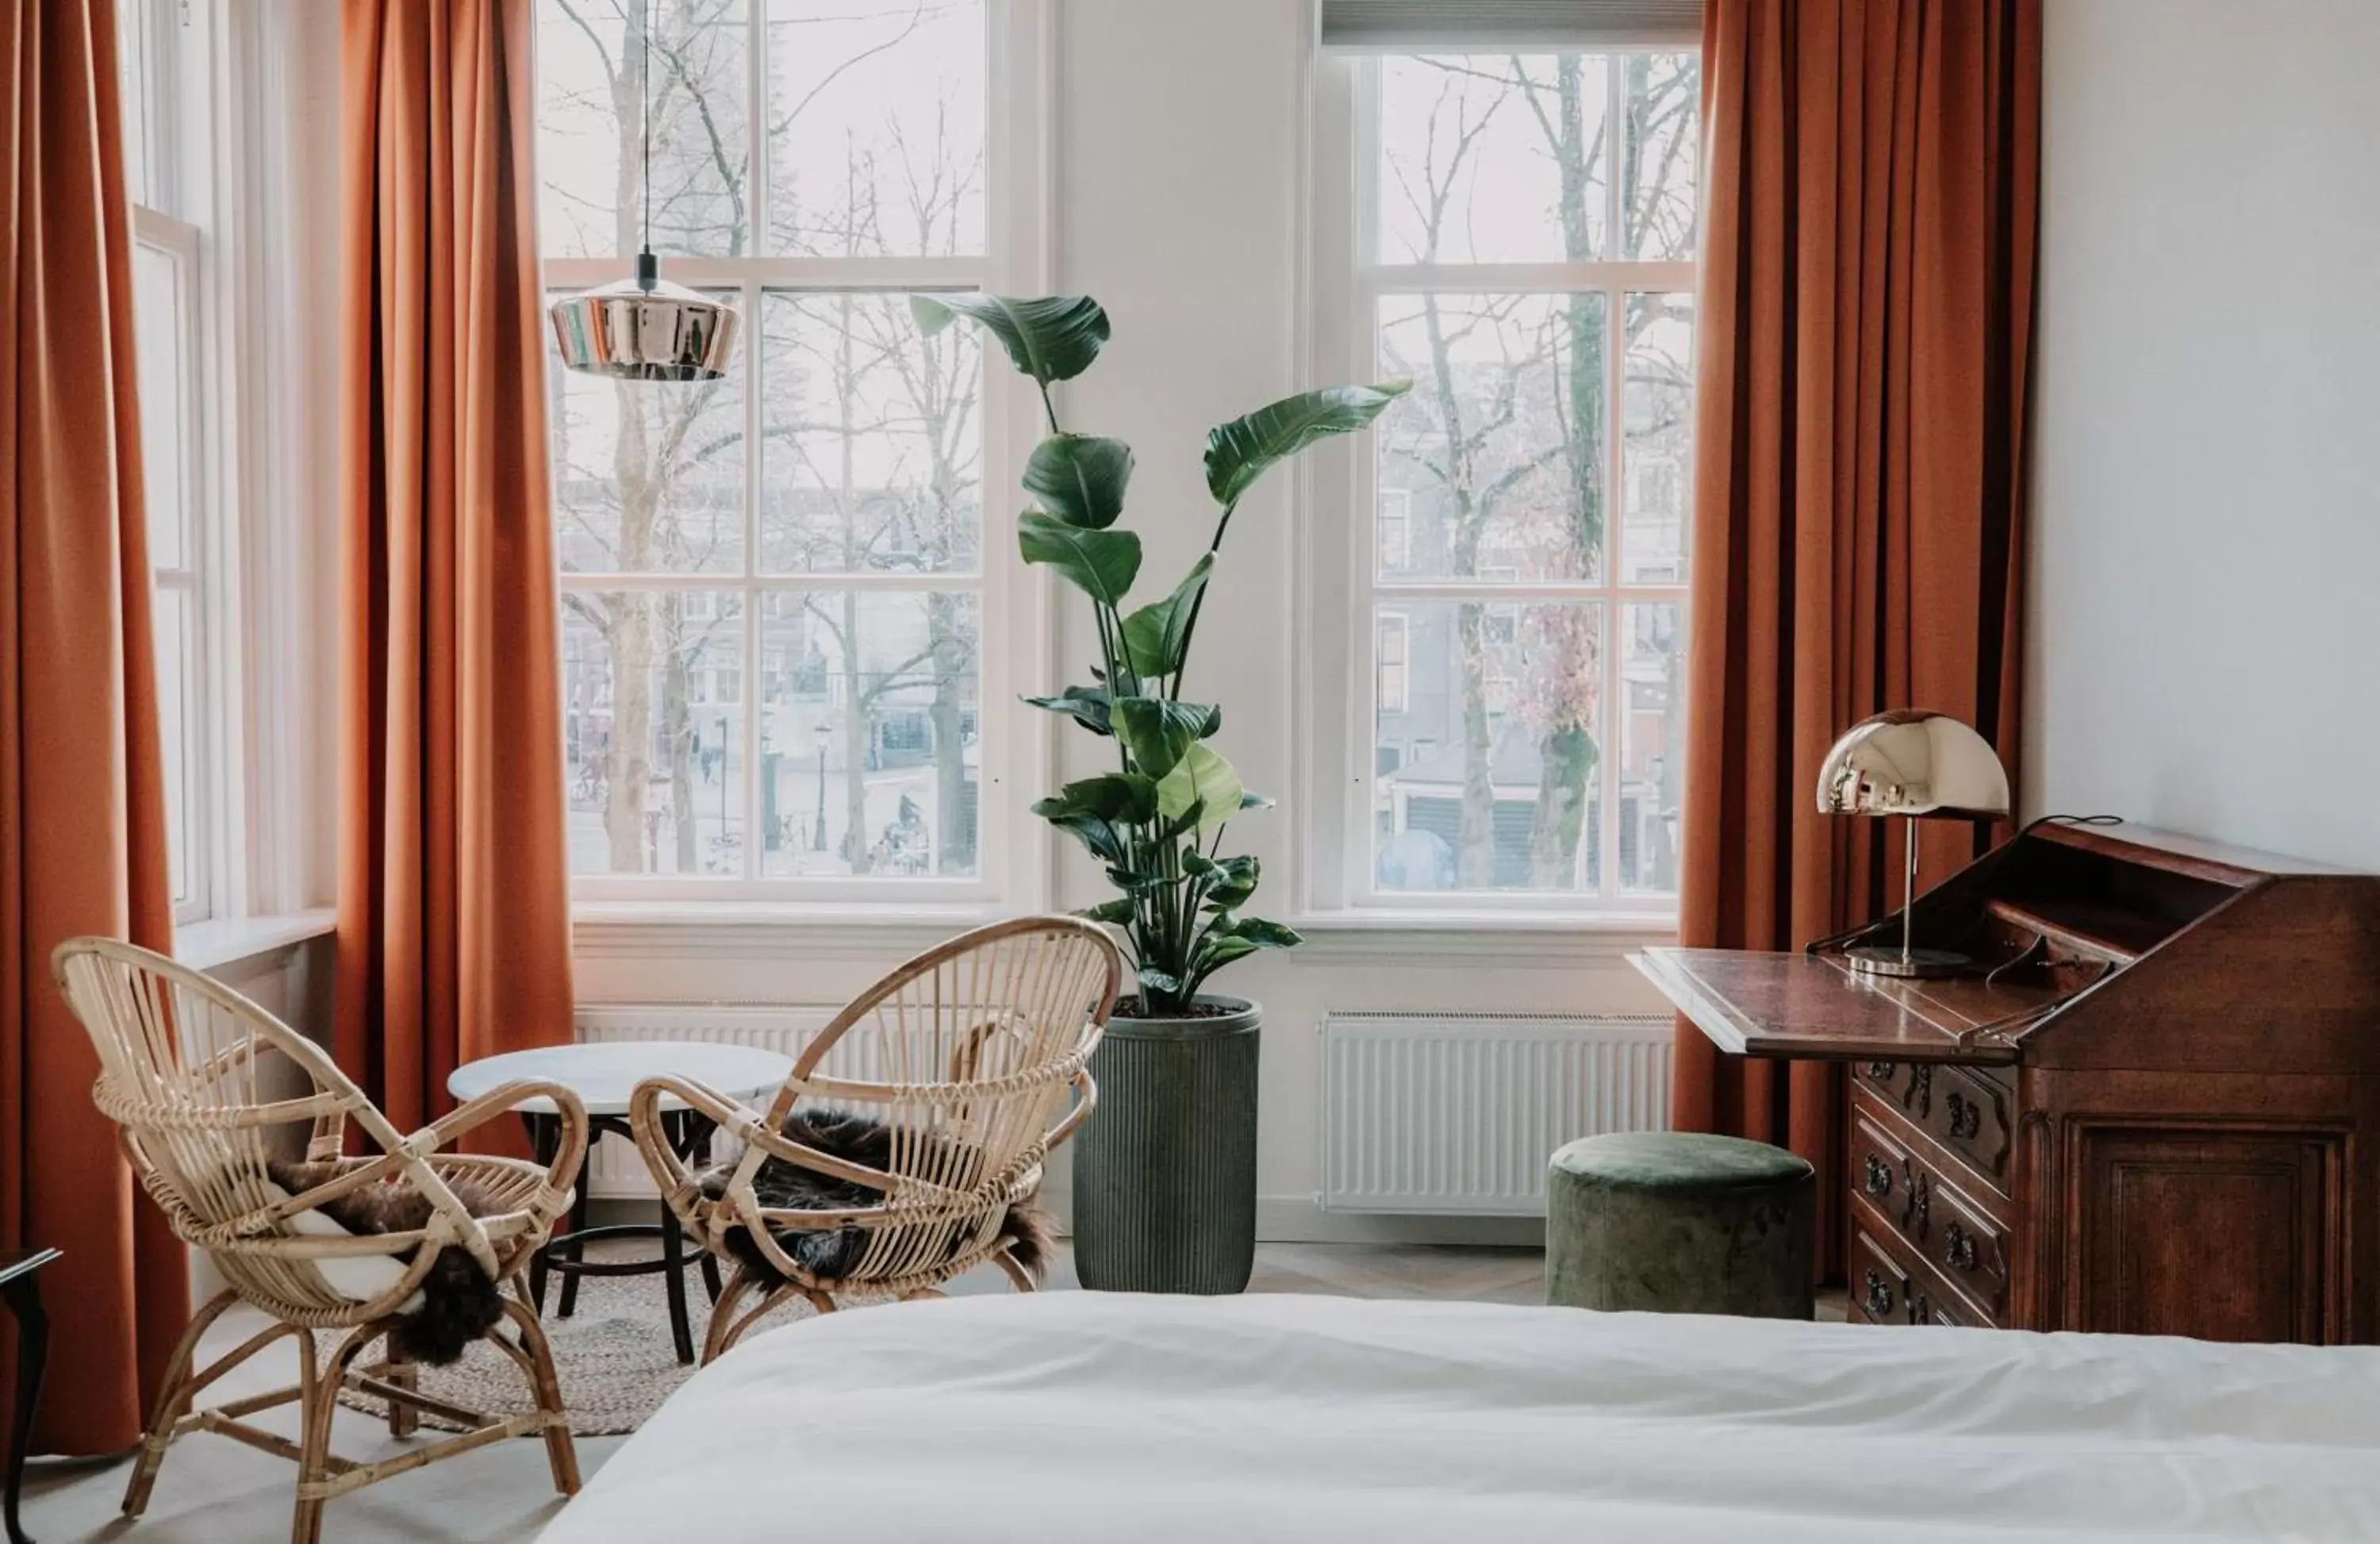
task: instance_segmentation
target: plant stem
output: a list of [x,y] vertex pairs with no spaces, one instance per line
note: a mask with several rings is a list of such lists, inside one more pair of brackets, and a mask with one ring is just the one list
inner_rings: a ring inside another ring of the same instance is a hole
[[[1190,647],[1203,606],[1207,587],[1202,585],[1194,600],[1189,620],[1184,629],[1182,647],[1171,687],[1172,700],[1179,700]],[[1207,552],[1211,555],[1218,553],[1228,526],[1236,508],[1236,500],[1223,508]]]
[[1050,432],[1054,435],[1062,432],[1047,383],[1036,380]]

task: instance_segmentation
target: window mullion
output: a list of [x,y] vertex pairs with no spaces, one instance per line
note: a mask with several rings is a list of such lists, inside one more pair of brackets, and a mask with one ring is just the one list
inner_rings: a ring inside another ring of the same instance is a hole
[[747,281],[740,294],[747,325],[740,362],[746,373],[744,409],[744,584],[742,588],[744,679],[740,708],[747,727],[740,759],[745,770],[745,834],[740,869],[747,881],[759,878],[763,844],[759,822],[762,807],[759,782],[765,717],[759,675],[760,641],[764,621],[758,587],[751,582],[760,568],[759,505],[767,459],[759,334],[763,293],[756,283]]

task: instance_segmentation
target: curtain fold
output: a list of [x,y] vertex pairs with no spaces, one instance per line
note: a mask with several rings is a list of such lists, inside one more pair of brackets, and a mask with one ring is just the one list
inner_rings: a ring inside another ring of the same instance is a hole
[[[1941,710],[1976,725],[2015,772],[2018,748],[2024,447],[2040,163],[2040,0],[1707,0],[1703,60],[1706,153],[1689,671],[1689,740],[1681,938],[1686,945],[1787,950],[1896,906],[1900,832],[1816,813],[1814,784],[1824,751],[1852,723],[1891,706]],[[1727,1059],[1682,1021],[1675,1061],[1674,1119],[1680,1127],[1730,1131],[1792,1147],[1822,1170],[1821,1256],[1830,1274],[1840,1271],[1842,1082],[1837,1067]],[[1995,833],[1933,826],[1920,842],[1926,882],[1940,880]]]
[[[56,1246],[66,1253],[42,1278],[53,1326],[51,1372],[34,1440],[37,1451],[95,1454],[131,1444],[188,1313],[187,1257],[158,1210],[140,1194],[91,1097],[96,1055],[50,979],[48,954],[64,937],[97,933],[170,950],[172,919],[132,330],[130,212],[124,167],[114,6],[45,0],[0,14],[0,68],[8,74],[9,107],[0,125],[7,222],[0,241],[0,1248]],[[13,1343],[0,1397],[14,1389]]]
[[510,1049],[567,1040],[572,1009],[555,583],[552,547],[541,298],[536,252],[531,0],[346,0],[343,67],[345,395],[342,437],[344,539],[337,1059],[402,1127],[446,1109],[445,1078],[456,1064]]

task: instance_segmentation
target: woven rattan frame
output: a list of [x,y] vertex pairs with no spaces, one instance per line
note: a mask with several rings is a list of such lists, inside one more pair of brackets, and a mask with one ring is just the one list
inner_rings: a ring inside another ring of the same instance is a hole
[[[579,1487],[576,1455],[547,1343],[519,1275],[569,1207],[586,1149],[586,1115],[576,1094],[552,1083],[519,1081],[492,1090],[410,1136],[398,1131],[321,1049],[244,996],[158,954],[107,939],[72,938],[52,954],[53,977],[98,1051],[94,1102],[117,1126],[123,1153],[183,1241],[206,1251],[230,1285],[196,1314],[170,1362],[123,1504],[128,1515],[143,1512],[166,1450],[191,1430],[211,1430],[298,1463],[294,1544],[315,1544],[328,1499],[509,1436],[541,1433],[556,1489],[570,1494]],[[497,1419],[419,1394],[412,1368],[389,1355],[364,1364],[361,1354],[386,1335],[443,1246],[463,1246],[492,1279],[514,1287],[503,1307],[517,1338],[486,1337],[521,1368],[537,1409]],[[329,1453],[331,1416],[342,1386],[384,1399],[392,1433],[410,1436],[423,1410],[468,1429],[462,1434],[370,1465]],[[348,1237],[295,1234],[287,1223],[297,1214],[382,1180],[413,1187],[431,1203],[431,1220],[418,1230]],[[542,1096],[561,1112],[562,1143],[551,1165],[441,1150],[456,1138]],[[193,1412],[198,1393],[282,1337],[294,1339],[301,1374],[298,1384]],[[307,1158],[336,1165],[334,1178],[299,1195],[277,1198],[266,1169],[273,1127],[310,1121]],[[342,1295],[316,1266],[335,1257],[414,1257],[391,1286],[367,1302]],[[203,1369],[192,1368],[200,1338],[225,1311],[243,1301],[276,1321]],[[302,1440],[295,1443],[238,1418],[293,1402],[301,1405]],[[501,1209],[473,1218],[454,1193],[459,1181]],[[350,1123],[375,1154],[342,1156]],[[313,1331],[346,1331],[325,1359]],[[305,1084],[305,1093],[275,1097],[273,1081]]]
[[[1024,917],[969,931],[908,961],[871,986],[811,1039],[764,1112],[688,1080],[663,1076],[640,1083],[631,1101],[631,1128],[662,1194],[695,1240],[735,1267],[711,1314],[703,1360],[723,1355],[753,1322],[798,1294],[827,1313],[844,1296],[932,1296],[945,1282],[989,1260],[999,1263],[1020,1290],[1032,1290],[1003,1228],[1007,1209],[1038,1190],[1044,1159],[1087,1118],[1097,1099],[1087,1064],[1122,987],[1123,959],[1111,938],[1094,923],[1069,917]],[[798,1106],[868,1110],[895,1132],[890,1168],[868,1169],[784,1137],[781,1127]],[[747,1145],[722,1198],[708,1201],[662,1128],[663,1098],[674,1098]],[[762,1207],[753,1189],[758,1170],[771,1157],[878,1192],[876,1204],[835,1211]],[[868,1231],[864,1256],[844,1277],[820,1278],[778,1247],[772,1232],[823,1230],[849,1224]],[[737,1261],[723,1241],[741,1228],[785,1283],[745,1303],[764,1283]],[[862,1052],[875,1077],[833,1076],[821,1070],[836,1050]]]

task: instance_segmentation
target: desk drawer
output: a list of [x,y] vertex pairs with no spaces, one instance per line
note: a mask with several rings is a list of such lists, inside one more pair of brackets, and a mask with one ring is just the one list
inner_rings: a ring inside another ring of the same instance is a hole
[[1939,1325],[1957,1327],[1993,1327],[1953,1294],[1943,1290],[1925,1271],[1900,1258],[1894,1246],[1862,1228],[1855,1229],[1850,1266],[1850,1317],[1855,1321],[1876,1324]]
[[1855,1064],[1855,1083],[1869,1099],[1897,1112],[2003,1192],[2009,1188],[2013,1127],[2010,1096],[1999,1084],[1975,1071],[1950,1064],[1871,1061]]
[[1948,1177],[1913,1144],[1902,1141],[1886,1122],[1854,1105],[1850,1154],[1854,1219],[1897,1244],[1901,1256],[1924,1261],[1945,1282],[1955,1286],[1994,1320],[2005,1317],[2009,1304],[2009,1229],[1985,1206]]

